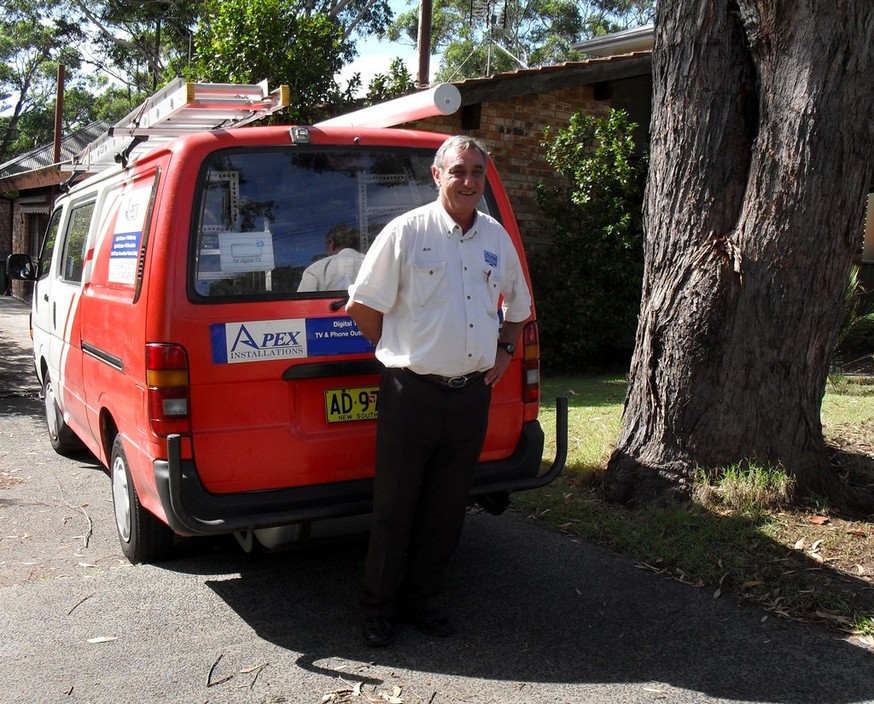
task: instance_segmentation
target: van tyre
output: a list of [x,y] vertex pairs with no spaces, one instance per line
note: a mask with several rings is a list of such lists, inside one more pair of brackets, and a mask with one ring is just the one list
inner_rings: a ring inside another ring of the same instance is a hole
[[72,453],[84,449],[81,441],[71,428],[66,424],[58,404],[51,377],[46,372],[43,385],[43,395],[46,423],[50,442],[53,449],[58,453],[65,456]]
[[114,511],[118,535],[123,553],[133,564],[157,562],[168,558],[172,551],[174,534],[168,527],[142,506],[132,479],[120,435],[115,438],[112,449],[110,465]]

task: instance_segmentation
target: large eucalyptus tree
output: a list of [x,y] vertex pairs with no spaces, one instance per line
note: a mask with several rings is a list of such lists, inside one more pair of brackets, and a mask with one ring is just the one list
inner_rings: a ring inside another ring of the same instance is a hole
[[874,172],[874,4],[869,0],[658,0],[653,61],[654,89],[650,171],[645,203],[645,268],[640,318],[621,435],[605,476],[607,492],[620,501],[646,501],[666,491],[684,490],[695,467],[715,468],[746,460],[783,468],[797,479],[799,488],[855,498],[832,462],[819,415],[831,354],[842,316],[842,301],[849,270],[861,246],[863,206]]

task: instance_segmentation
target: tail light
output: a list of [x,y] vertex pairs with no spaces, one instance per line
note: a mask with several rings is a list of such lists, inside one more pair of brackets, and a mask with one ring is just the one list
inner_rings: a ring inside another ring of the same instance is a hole
[[540,355],[538,330],[536,322],[526,324],[522,334],[523,360],[523,401],[527,403],[535,403],[540,401]]
[[159,343],[147,343],[146,348],[146,374],[149,420],[152,431],[161,438],[171,434],[190,434],[189,397],[189,379],[187,355],[183,347],[178,345]]

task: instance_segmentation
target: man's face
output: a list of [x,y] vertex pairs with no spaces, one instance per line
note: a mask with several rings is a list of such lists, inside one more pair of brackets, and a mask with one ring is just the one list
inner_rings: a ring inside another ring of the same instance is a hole
[[469,218],[473,213],[484,192],[486,173],[486,164],[482,155],[474,147],[463,150],[455,150],[447,152],[443,169],[439,171],[432,166],[432,174],[439,188],[441,201],[448,214],[454,218]]

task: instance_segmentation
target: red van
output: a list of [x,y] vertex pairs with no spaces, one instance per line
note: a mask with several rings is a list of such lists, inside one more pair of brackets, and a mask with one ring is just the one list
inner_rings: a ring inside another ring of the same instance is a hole
[[[72,188],[56,203],[38,262],[24,255],[9,256],[8,275],[34,281],[32,317],[35,367],[43,388],[49,438],[62,454],[83,444],[109,468],[118,531],[124,553],[133,563],[167,558],[175,535],[235,534],[246,550],[258,545],[268,548],[360,528],[370,510],[380,366],[371,347],[344,311],[346,291],[298,291],[303,270],[324,255],[326,233],[338,224],[355,228],[362,252],[391,217],[436,198],[429,165],[445,136],[399,129],[324,126],[203,128],[199,110],[215,116],[231,100],[240,115],[268,111],[266,90],[243,110],[224,85],[173,83],[152,106],[184,91],[171,119],[159,113],[160,127],[124,126],[86,155],[114,163]],[[539,356],[536,320],[531,319],[510,368],[494,391],[489,428],[471,498],[500,511],[509,492],[548,484],[563,468],[566,407],[559,414],[559,450],[551,468],[541,474],[544,435],[538,422]],[[495,166],[489,163],[487,193],[480,207],[504,223],[525,263],[519,232]]]

